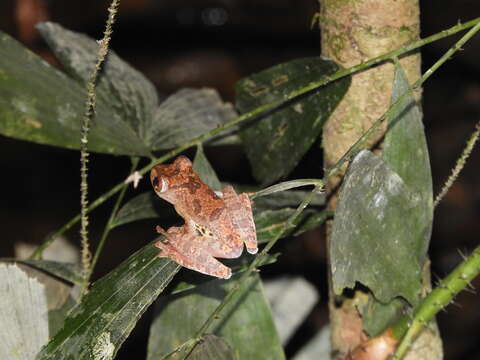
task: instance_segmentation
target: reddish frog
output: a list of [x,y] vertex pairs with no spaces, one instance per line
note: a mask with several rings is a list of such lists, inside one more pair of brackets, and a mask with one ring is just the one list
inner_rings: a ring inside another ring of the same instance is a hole
[[249,253],[254,254],[258,251],[255,227],[250,200],[246,194],[237,194],[231,186],[225,186],[221,192],[215,192],[201,180],[197,173],[193,170],[191,161],[184,156],[179,156],[172,164],[158,165],[151,170],[150,176],[153,187],[157,195],[163,199],[173,204],[177,212],[184,219],[185,223],[182,227],[171,227],[166,231],[157,225],[157,231],[166,237],[162,240],[157,242],[155,246],[161,249],[159,257],[167,257],[183,266],[202,273],[221,278],[229,279],[232,270],[214,258],[237,258],[242,254],[244,242]]

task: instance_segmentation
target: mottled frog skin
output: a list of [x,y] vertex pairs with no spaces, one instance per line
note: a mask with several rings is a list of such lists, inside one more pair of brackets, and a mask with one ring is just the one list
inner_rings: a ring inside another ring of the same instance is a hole
[[184,219],[185,223],[182,227],[171,227],[166,231],[157,225],[157,231],[166,237],[154,245],[162,250],[158,256],[168,258],[187,268],[212,276],[228,279],[231,275],[231,270],[214,258],[237,258],[242,254],[244,242],[249,253],[254,254],[258,251],[255,227],[250,200],[246,194],[237,194],[231,186],[225,186],[221,192],[215,192],[201,180],[197,173],[193,170],[191,161],[186,156],[179,156],[172,164],[158,165],[152,169],[150,175],[152,186],[158,196],[174,205],[177,212]]

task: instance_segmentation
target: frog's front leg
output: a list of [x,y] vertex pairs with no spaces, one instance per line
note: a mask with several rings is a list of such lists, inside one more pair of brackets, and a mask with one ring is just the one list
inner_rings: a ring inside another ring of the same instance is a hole
[[179,227],[170,227],[167,232],[157,225],[157,232],[166,235],[164,239],[157,242],[154,245],[162,251],[157,256],[168,258],[185,267],[208,275],[227,279],[231,277],[231,269],[227,267],[213,257],[205,246],[205,239],[190,231],[186,225]]

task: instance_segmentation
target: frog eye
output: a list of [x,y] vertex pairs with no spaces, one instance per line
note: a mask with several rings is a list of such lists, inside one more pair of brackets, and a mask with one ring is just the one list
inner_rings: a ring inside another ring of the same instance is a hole
[[158,186],[158,177],[156,176],[154,177],[152,177],[152,184],[155,190]]

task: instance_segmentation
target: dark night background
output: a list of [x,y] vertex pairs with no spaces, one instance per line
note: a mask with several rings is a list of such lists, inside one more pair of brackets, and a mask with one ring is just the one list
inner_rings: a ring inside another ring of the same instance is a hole
[[[175,0],[123,0],[111,45],[120,56],[142,72],[155,84],[161,97],[168,95],[182,87],[214,87],[226,101],[234,101],[234,83],[249,74],[292,59],[320,54],[319,31],[310,29],[310,22],[318,8],[317,0]],[[1,194],[0,213],[3,240],[0,246],[0,256],[14,256],[14,243],[21,241],[37,245],[50,232],[62,225],[79,211],[79,156],[77,152],[0,137]],[[478,35],[426,82],[423,94],[423,108],[436,194],[449,174],[480,116],[480,43]],[[475,149],[462,174],[436,211],[431,247],[433,281],[448,274],[461,259],[461,253],[467,254],[478,244],[480,229],[480,151]],[[0,29],[15,37],[32,50],[51,60],[51,55],[31,25],[42,19],[57,22],[65,27],[100,39],[103,31],[108,1],[4,0],[0,2]],[[288,274],[302,275],[319,289],[321,299],[298,333],[287,347],[287,354],[291,355],[327,321],[326,300],[325,255],[323,230],[319,229],[296,239],[284,239],[277,247],[283,254],[278,262],[261,271],[267,277]],[[464,292],[438,317],[447,359],[480,359],[480,350],[478,330],[480,322],[480,295]],[[476,0],[438,1],[421,1],[421,17],[422,36],[427,36],[480,15],[480,2]],[[137,222],[113,231],[102,254],[95,278],[105,274],[152,238],[153,222]],[[90,199],[95,198],[126,177],[130,164],[127,158],[102,155],[93,155],[90,167]],[[223,181],[253,183],[246,158],[238,147],[207,149],[207,155]],[[118,359],[144,358],[150,315],[148,311],[120,352]],[[321,177],[322,161],[320,148],[315,145],[290,178]],[[442,55],[461,35],[457,35],[422,48],[424,70]],[[110,202],[93,213],[91,233],[92,242],[97,240],[111,208]],[[78,243],[79,238],[76,229],[66,234],[70,243]],[[138,191],[130,191],[130,197],[150,188],[144,181]],[[478,277],[473,285],[480,288]]]

